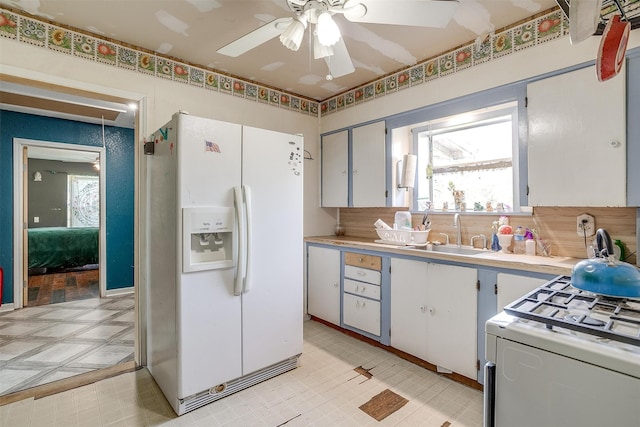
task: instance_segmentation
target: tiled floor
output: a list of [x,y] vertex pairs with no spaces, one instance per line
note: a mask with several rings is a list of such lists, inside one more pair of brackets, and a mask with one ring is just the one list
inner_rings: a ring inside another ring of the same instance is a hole
[[123,296],[106,298],[94,298],[15,310],[0,313],[0,395],[6,394],[98,369],[133,360],[134,342],[134,298],[132,293]]
[[28,306],[32,307],[76,300],[81,299],[95,298],[99,297],[99,269],[89,269],[80,271],[68,272],[61,272],[46,274],[29,275],[28,282]]
[[[453,427],[478,427],[482,425],[482,393],[417,366],[379,348],[374,347],[313,321],[306,321],[304,331],[304,351],[298,368],[177,418],[147,370],[143,369],[38,400],[30,399],[0,407],[0,425],[16,427],[57,426],[69,427],[74,426],[221,426],[371,426],[375,425]],[[379,422],[360,410],[360,406],[385,389],[389,389],[407,399],[407,404]],[[370,379],[354,371],[358,365],[370,370]]]

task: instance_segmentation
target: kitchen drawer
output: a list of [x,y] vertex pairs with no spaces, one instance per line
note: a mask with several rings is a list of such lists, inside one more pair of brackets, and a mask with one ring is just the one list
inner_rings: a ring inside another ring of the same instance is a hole
[[345,293],[343,296],[343,323],[376,336],[380,336],[380,302],[359,297]]
[[380,286],[375,285],[361,282],[349,279],[344,279],[344,292],[346,292],[373,299],[380,300]]
[[344,275],[346,279],[347,278],[354,279],[359,281],[366,282],[376,285],[381,285],[381,272],[364,268],[356,267],[349,265],[345,265]]
[[345,252],[345,265],[348,265],[381,271],[381,257],[379,256],[368,255],[355,253]]

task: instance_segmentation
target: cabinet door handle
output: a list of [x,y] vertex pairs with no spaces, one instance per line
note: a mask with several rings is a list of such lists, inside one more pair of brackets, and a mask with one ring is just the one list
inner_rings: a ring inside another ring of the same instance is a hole
[[433,307],[429,307],[429,313],[433,315],[434,313],[434,309]]
[[355,290],[356,293],[359,292],[359,286],[357,286],[356,285]]
[[424,313],[425,311],[426,313],[426,308],[428,308],[424,305],[421,305],[420,307],[420,311]]
[[338,283],[334,283],[333,286],[337,288],[339,285]]
[[358,170],[353,170],[353,174],[358,174]]

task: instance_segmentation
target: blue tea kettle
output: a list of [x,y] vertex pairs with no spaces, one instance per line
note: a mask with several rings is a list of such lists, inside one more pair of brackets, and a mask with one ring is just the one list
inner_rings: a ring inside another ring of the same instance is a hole
[[596,241],[597,249],[594,258],[583,260],[577,263],[572,269],[571,280],[572,286],[578,289],[606,296],[617,297],[640,298],[640,269],[626,262],[615,260],[613,246],[610,236],[604,229],[600,228],[596,233]]

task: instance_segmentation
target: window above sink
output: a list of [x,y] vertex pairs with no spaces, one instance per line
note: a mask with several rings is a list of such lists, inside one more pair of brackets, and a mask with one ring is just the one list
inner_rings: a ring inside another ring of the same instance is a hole
[[517,110],[515,101],[490,108],[468,112],[430,121],[412,129],[414,152],[418,155],[416,185],[413,204],[419,211],[430,210],[441,211],[512,212],[514,205],[514,177],[513,158],[517,156]]

